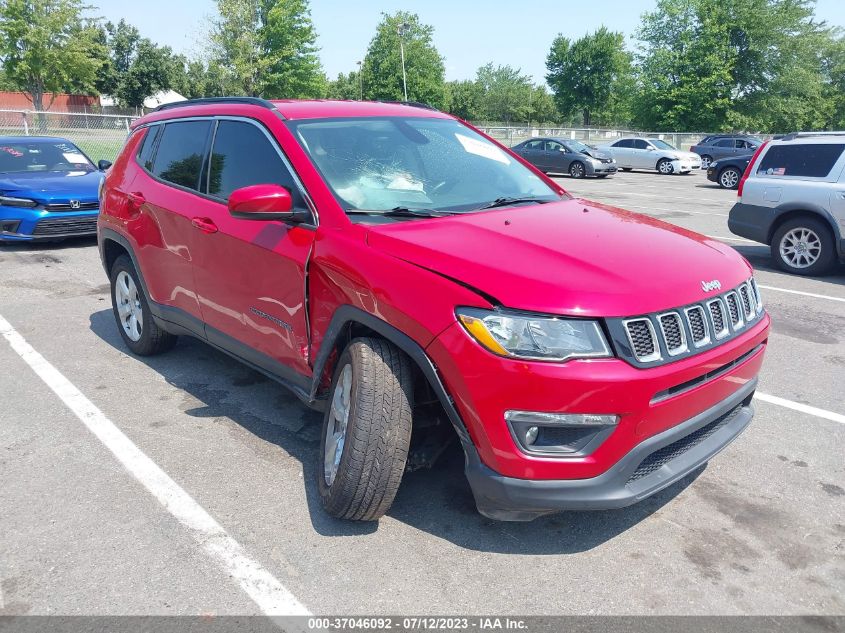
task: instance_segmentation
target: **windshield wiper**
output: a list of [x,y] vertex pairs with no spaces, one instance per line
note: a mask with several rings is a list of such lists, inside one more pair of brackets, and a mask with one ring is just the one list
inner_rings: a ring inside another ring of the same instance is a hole
[[479,207],[475,210],[481,210],[497,208],[522,203],[534,203],[543,204],[551,201],[546,199],[537,197],[500,197],[488,204]]
[[421,208],[413,208],[402,206],[398,206],[391,209],[382,211],[380,210],[369,210],[353,209],[347,210],[347,213],[352,214],[379,215],[391,217],[420,217],[427,218],[454,215],[453,213],[431,209]]

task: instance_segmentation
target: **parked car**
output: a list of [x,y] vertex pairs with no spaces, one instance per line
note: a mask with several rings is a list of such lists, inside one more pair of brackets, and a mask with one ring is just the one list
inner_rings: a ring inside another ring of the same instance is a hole
[[98,230],[100,251],[110,285],[116,326],[127,348],[142,356],[172,349],[178,335],[193,335],[275,379],[324,414],[315,485],[327,513],[347,519],[375,520],[389,509],[407,464],[432,465],[428,443],[458,437],[466,456],[465,470],[480,513],[499,520],[527,520],[556,510],[622,507],[640,501],[687,475],[720,451],[747,426],[770,326],[749,264],[729,246],[649,217],[576,199],[517,155],[450,115],[410,104],[217,98],[167,105],[137,121],[104,185]]
[[586,176],[594,176],[600,178],[604,178],[617,171],[616,162],[609,153],[600,151],[576,140],[551,138],[538,138],[524,141],[511,149],[544,173],[565,173],[574,178],[582,178]]
[[95,234],[98,209],[98,188],[102,179],[102,171],[109,167],[108,161],[102,161],[98,167],[75,145],[66,139],[55,137],[0,137],[0,243],[40,240],[59,240],[64,238]]
[[801,275],[820,275],[830,271],[836,262],[845,258],[845,240],[843,234],[845,221],[845,132],[829,133],[805,133],[791,134],[763,144],[754,155],[739,184],[738,200],[729,213],[729,228],[735,234],[770,246],[773,262],[784,271]]
[[691,147],[690,151],[697,154],[701,157],[701,164],[703,169],[707,169],[712,161],[752,154],[762,144],[762,140],[755,137],[744,135],[707,136],[697,144]]
[[709,181],[716,182],[721,188],[730,189],[737,189],[742,176],[751,159],[753,154],[744,155],[730,158],[721,159],[710,164],[707,170],[707,177]]
[[688,173],[701,168],[701,160],[697,154],[681,151],[663,140],[654,138],[623,138],[608,145],[602,146],[598,149],[608,152],[616,160],[618,167],[625,171],[629,171],[633,169],[642,169],[655,170],[662,174],[667,175],[675,173]]

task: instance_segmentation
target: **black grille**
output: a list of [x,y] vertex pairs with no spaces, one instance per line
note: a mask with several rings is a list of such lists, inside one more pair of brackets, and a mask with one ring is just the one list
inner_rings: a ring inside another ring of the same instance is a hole
[[750,318],[752,316],[753,312],[751,301],[747,285],[742,285],[739,289],[739,293],[742,301],[745,312],[746,318]]
[[80,206],[74,207],[69,203],[58,203],[45,205],[45,209],[52,212],[61,211],[69,211],[92,210],[98,209],[100,203],[96,202],[91,202],[79,203]]
[[646,320],[637,320],[628,322],[626,327],[633,347],[634,354],[639,358],[649,357],[655,353],[655,342],[652,336],[650,328]]
[[652,453],[643,460],[631,476],[627,482],[630,483],[654,473],[664,465],[688,451],[705,440],[734,419],[744,406],[740,404],[728,412],[717,418],[713,421],[682,438]]
[[36,225],[32,235],[38,236],[88,234],[92,234],[96,232],[97,216],[91,216],[89,217],[51,218],[40,220]]
[[712,302],[708,305],[713,323],[715,332],[718,333],[724,331],[726,327],[724,320],[724,313],[722,305],[720,301],[717,300]]
[[732,293],[726,296],[726,299],[728,308],[730,315],[731,322],[735,327],[740,323],[741,317],[739,312],[739,308],[736,295]]
[[704,317],[703,309],[699,307],[694,307],[687,312],[688,319],[693,340],[693,342],[697,344],[707,339],[707,329]]
[[677,314],[665,314],[660,317],[660,322],[667,348],[670,351],[675,351],[685,346],[680,318]]

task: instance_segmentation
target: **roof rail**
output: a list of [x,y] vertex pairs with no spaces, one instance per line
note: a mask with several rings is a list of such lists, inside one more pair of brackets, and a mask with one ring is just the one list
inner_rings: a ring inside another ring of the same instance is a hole
[[402,105],[436,111],[440,111],[437,108],[429,104],[423,102],[411,101],[401,101],[385,100],[381,103]]
[[790,141],[799,138],[808,138],[824,136],[845,136],[845,131],[818,131],[814,132],[794,132],[784,136],[779,140]]
[[229,104],[238,104],[253,105],[274,110],[276,109],[275,105],[265,99],[254,97],[211,97],[207,98],[199,98],[163,104],[154,109],[153,112],[198,105]]

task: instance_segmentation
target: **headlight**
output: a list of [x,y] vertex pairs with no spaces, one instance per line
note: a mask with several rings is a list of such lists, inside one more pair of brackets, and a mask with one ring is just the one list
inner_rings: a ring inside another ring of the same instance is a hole
[[574,358],[592,358],[613,356],[597,321],[552,317],[545,317],[471,308],[461,308],[456,311],[460,322],[476,341],[493,353],[502,356],[527,359],[563,361]]
[[9,197],[5,196],[0,196],[0,205],[5,206],[18,207],[31,208],[37,206],[37,202],[33,200],[24,198]]

